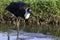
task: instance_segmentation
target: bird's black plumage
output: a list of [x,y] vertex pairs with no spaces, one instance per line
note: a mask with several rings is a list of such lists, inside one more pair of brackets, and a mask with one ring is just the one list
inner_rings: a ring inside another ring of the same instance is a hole
[[27,11],[28,13],[32,14],[30,10],[29,12],[30,9],[26,3],[22,2],[12,2],[6,7],[6,11],[7,9],[9,11],[17,17],[20,16],[20,17],[25,18],[24,14],[26,13],[26,10],[24,9],[28,8]]

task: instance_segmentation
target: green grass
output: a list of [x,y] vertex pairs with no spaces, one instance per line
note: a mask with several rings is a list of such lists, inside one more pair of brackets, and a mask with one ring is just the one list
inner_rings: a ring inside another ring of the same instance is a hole
[[[25,28],[26,31],[30,31],[30,32],[42,32],[43,33],[51,32],[53,35],[60,36],[60,0],[0,0],[0,20],[2,20],[1,23],[5,18],[7,21],[10,21],[8,19],[10,19],[10,13],[8,12],[7,14],[5,9],[9,4],[14,1],[14,2],[23,1],[23,2],[27,3],[30,8],[31,8],[32,12],[37,17],[33,19],[33,18],[30,18],[30,21],[33,20],[32,22],[36,22],[36,25],[39,22],[39,26],[37,27],[37,26],[27,27]],[[4,28],[3,29],[4,25],[2,23],[3,26],[2,29],[0,28],[0,30],[3,30]],[[45,20],[42,23],[41,20]],[[34,19],[36,19],[35,21]],[[33,25],[34,23],[33,24],[31,23]],[[4,18],[3,18],[4,17]],[[1,26],[0,26],[1,27]]]

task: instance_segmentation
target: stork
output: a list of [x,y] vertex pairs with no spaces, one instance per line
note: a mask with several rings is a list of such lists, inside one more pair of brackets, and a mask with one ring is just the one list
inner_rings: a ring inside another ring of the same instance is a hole
[[[11,12],[12,16],[10,17],[16,16],[17,18],[17,28],[19,31],[19,22],[18,17],[20,17],[26,20],[28,20],[31,14],[32,15],[33,15],[31,11],[31,10],[26,3],[22,2],[11,2],[6,8],[7,11]],[[18,35],[17,33],[17,40],[18,40]],[[17,31],[18,34],[19,32]]]

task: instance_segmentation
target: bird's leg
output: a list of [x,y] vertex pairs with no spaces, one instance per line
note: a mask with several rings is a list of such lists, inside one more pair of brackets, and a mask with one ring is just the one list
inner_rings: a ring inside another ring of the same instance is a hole
[[24,25],[22,29],[22,31],[24,31],[25,25],[25,19],[24,21]]
[[[8,40],[10,40],[10,36],[9,36],[10,33],[8,29],[8,35],[7,35],[8,36]],[[9,29],[9,28],[8,28]]]
[[19,23],[20,21],[18,17],[16,21],[17,31],[17,40],[19,39]]
[[6,36],[8,36],[8,40],[10,40],[9,33],[8,31],[8,35]]

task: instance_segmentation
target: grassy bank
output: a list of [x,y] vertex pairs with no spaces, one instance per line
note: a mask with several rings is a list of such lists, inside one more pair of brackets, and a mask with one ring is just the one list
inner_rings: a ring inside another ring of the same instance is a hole
[[[48,32],[51,32],[53,35],[60,36],[59,33],[60,35],[60,0],[52,0],[54,1],[50,0],[0,0],[0,25],[1,23],[0,27],[3,29],[0,29],[1,30],[5,29],[4,28],[4,23],[5,24],[11,26],[9,28],[13,29],[11,28],[16,28],[14,27],[16,18],[13,18],[9,17],[11,16],[10,12],[6,12],[5,7],[6,9],[6,5],[7,7],[10,3],[11,2],[12,2],[15,1],[13,2],[22,1],[28,4],[29,7],[31,8],[32,12],[36,17],[30,17],[28,22],[29,24],[28,25],[23,23],[24,19],[21,19],[20,22],[20,29],[25,25],[27,26],[23,28],[25,29],[23,30],[30,32],[41,32],[45,34]],[[3,26],[3,27],[1,26],[2,24]],[[12,23],[12,21],[13,21],[13,22]],[[9,25],[9,24],[10,24],[11,25]],[[13,26],[12,27],[12,25],[13,25]]]

